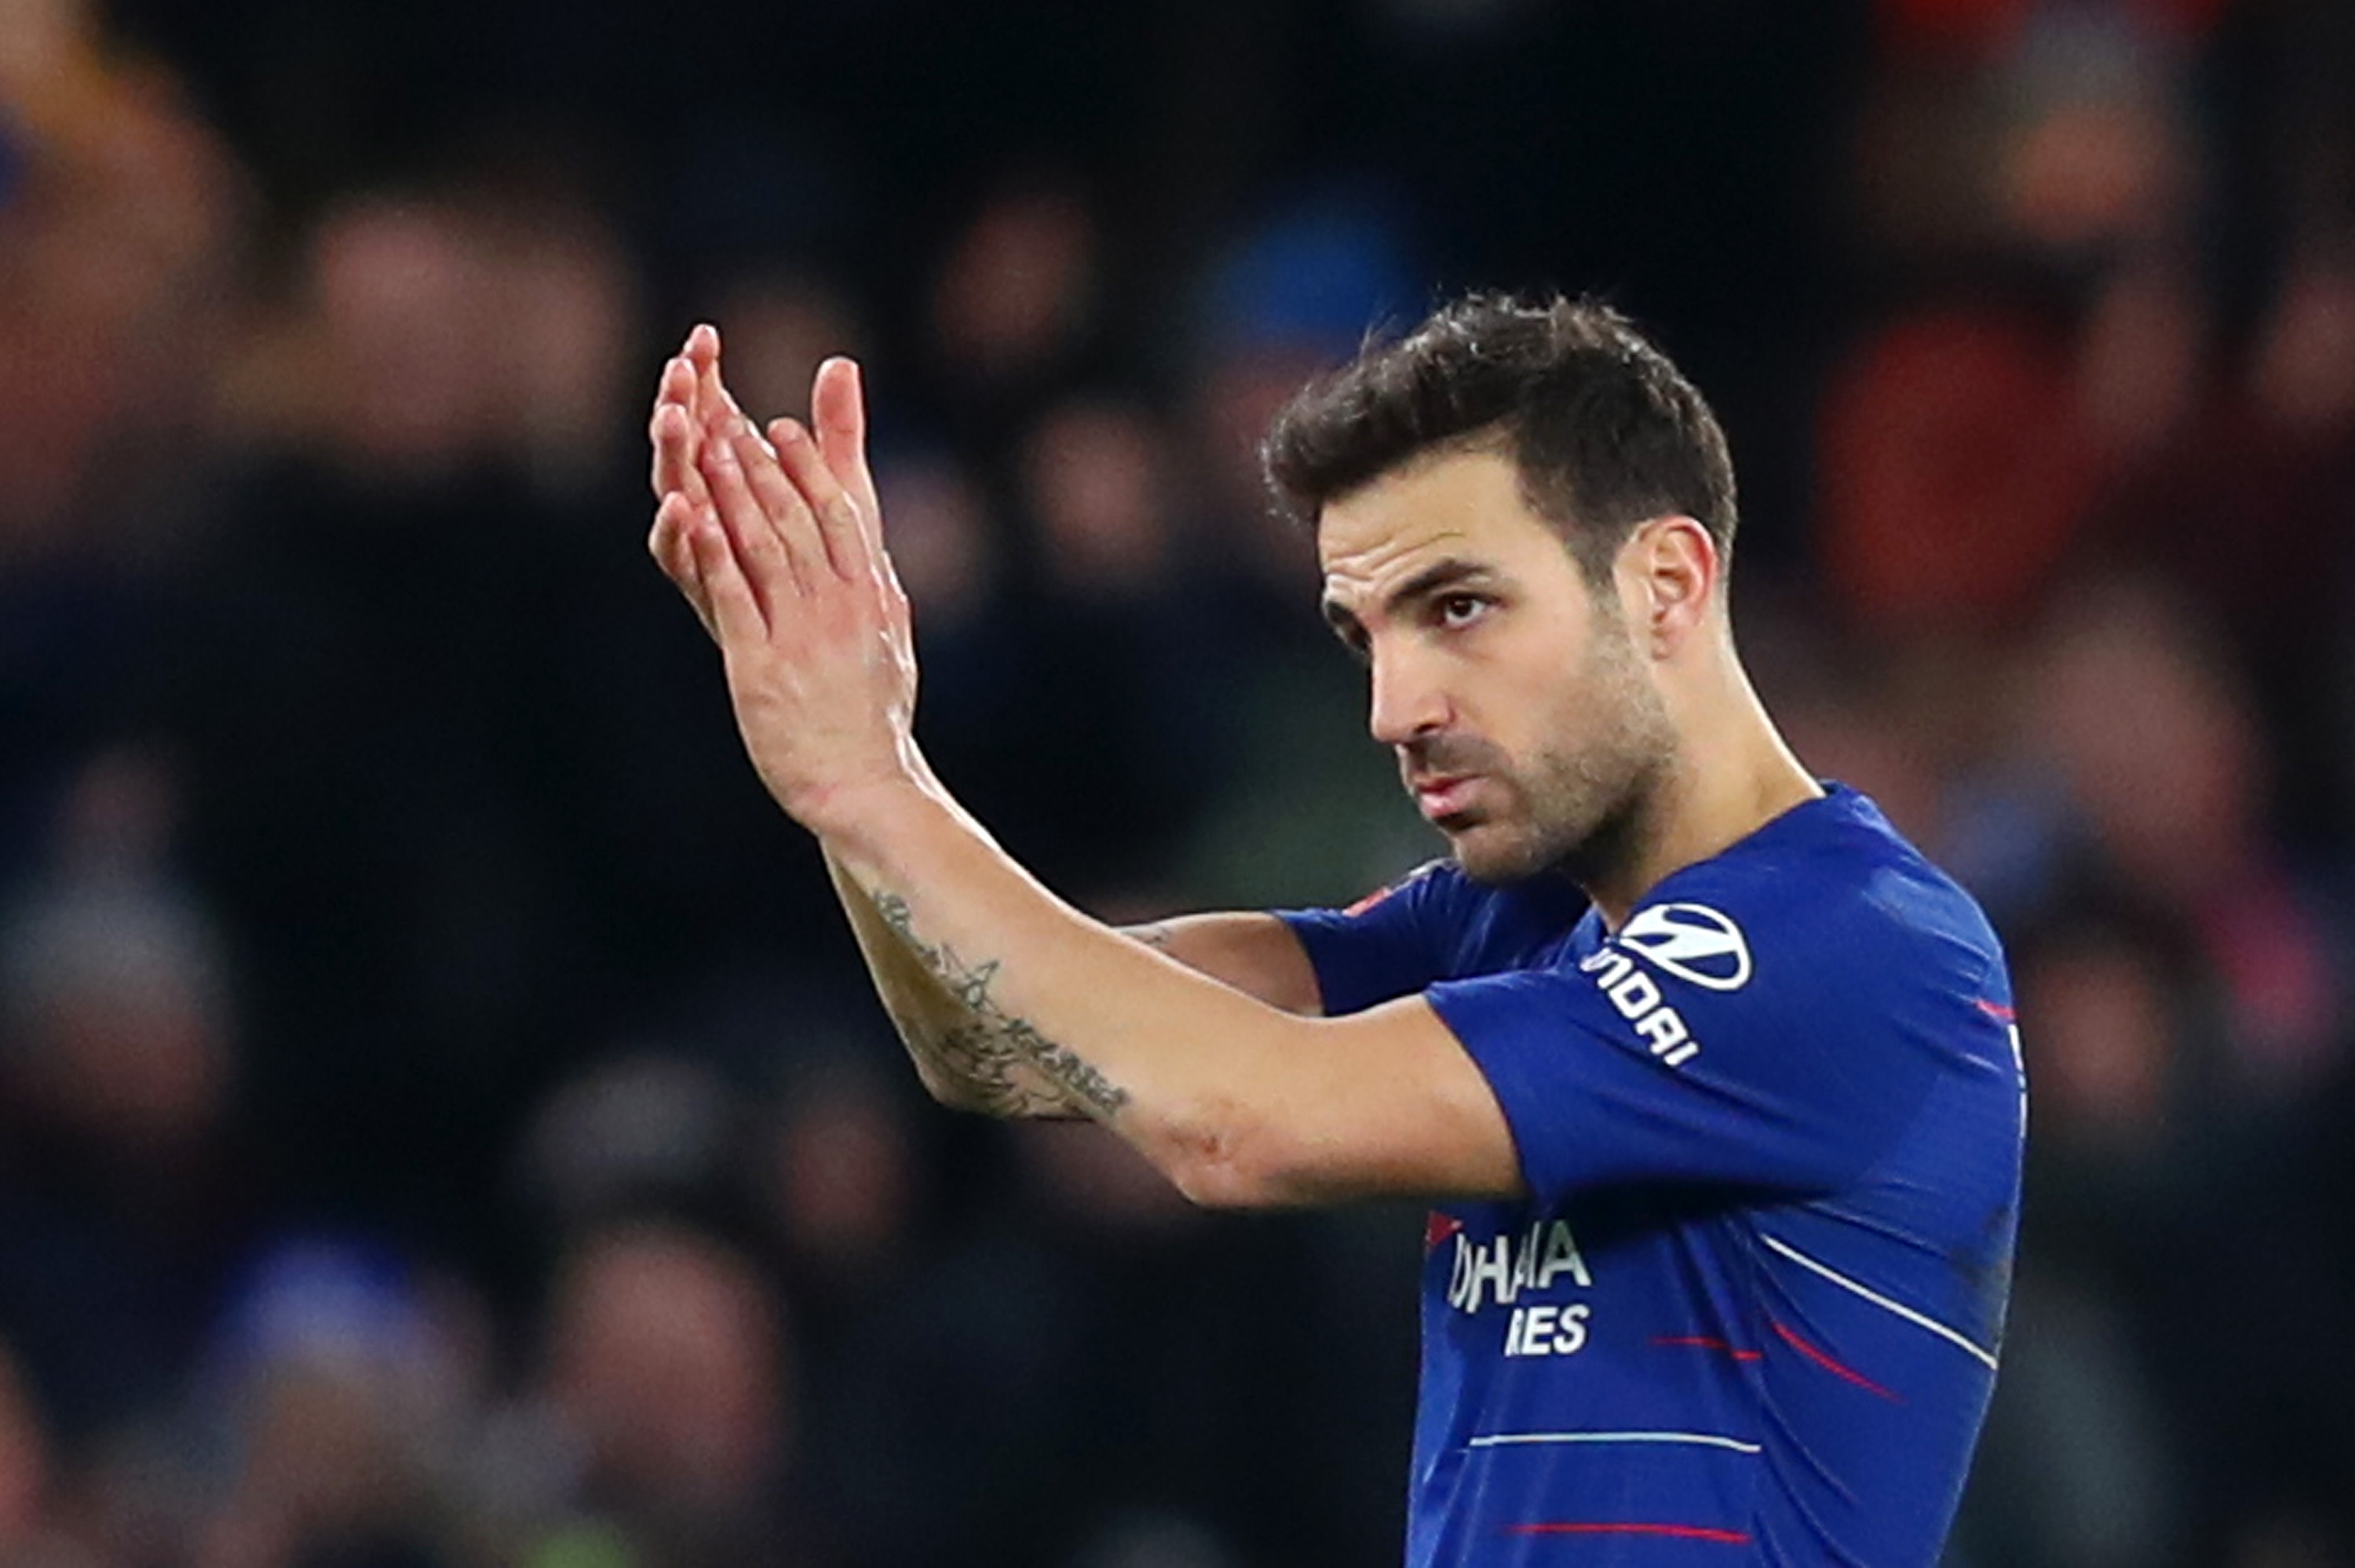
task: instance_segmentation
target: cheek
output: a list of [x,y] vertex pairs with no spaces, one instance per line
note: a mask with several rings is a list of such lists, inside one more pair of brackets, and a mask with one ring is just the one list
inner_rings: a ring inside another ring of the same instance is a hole
[[1500,739],[1533,740],[1588,705],[1594,695],[1595,650],[1558,622],[1508,618],[1481,630],[1483,634],[1466,640],[1460,649],[1455,674],[1468,716],[1477,717],[1482,732]]

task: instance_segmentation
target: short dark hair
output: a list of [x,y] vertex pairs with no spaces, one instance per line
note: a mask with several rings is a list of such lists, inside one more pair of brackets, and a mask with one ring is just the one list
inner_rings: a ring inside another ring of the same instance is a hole
[[1482,292],[1445,304],[1401,338],[1370,341],[1352,362],[1306,386],[1279,412],[1262,447],[1264,471],[1280,507],[1311,527],[1324,507],[1426,453],[1496,442],[1516,464],[1530,507],[1555,524],[1591,582],[1606,584],[1618,548],[1637,524],[1657,515],[1687,514],[1701,524],[1729,558],[1737,520],[1734,478],[1723,434],[1701,394],[1624,315],[1596,300],[1557,297],[1540,302]]

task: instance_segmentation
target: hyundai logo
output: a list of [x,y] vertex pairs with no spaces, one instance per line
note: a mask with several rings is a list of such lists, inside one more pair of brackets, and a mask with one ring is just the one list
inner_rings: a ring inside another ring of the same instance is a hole
[[1742,932],[1730,917],[1709,906],[1686,902],[1651,906],[1636,913],[1617,937],[1617,941],[1664,972],[1710,990],[1731,991],[1744,985],[1752,974],[1752,959]]

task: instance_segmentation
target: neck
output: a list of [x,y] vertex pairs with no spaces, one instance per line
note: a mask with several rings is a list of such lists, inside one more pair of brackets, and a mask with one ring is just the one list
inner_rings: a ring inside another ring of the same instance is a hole
[[1780,815],[1825,793],[1781,737],[1733,653],[1729,636],[1681,687],[1664,694],[1678,745],[1625,821],[1608,864],[1580,880],[1608,927],[1615,931],[1650,889],[1673,873],[1716,855]]

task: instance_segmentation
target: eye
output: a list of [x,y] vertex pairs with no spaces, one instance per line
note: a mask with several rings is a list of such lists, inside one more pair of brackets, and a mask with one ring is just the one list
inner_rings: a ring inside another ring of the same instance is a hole
[[1482,617],[1492,606],[1492,601],[1482,596],[1469,593],[1455,593],[1443,596],[1434,600],[1433,608],[1434,619],[1444,629],[1455,630],[1471,625]]

